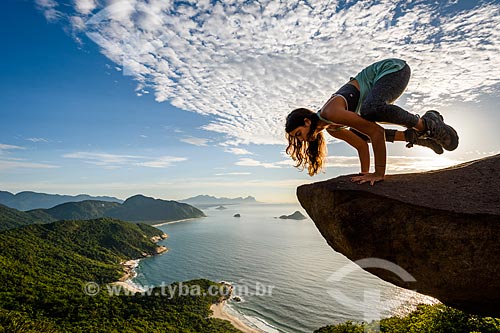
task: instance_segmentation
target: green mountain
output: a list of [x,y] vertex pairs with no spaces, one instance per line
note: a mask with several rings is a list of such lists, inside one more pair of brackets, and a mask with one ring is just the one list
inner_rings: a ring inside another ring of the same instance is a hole
[[50,194],[25,191],[15,194],[5,191],[0,191],[0,203],[9,207],[24,211],[35,209],[46,209],[68,202],[76,202],[88,200],[94,200],[116,202],[120,203],[123,201],[114,197],[102,196],[95,197],[84,194],[73,196],[68,195]]
[[[57,220],[80,220],[93,219],[103,217],[112,217],[107,212],[113,208],[120,207],[121,203],[90,200],[79,202],[70,202],[61,204],[49,209],[42,210]],[[128,220],[127,218],[122,220]]]
[[25,212],[20,211],[0,204],[0,231],[15,228],[26,225],[37,223],[46,223],[54,221],[54,218],[46,213],[41,211]]
[[[208,280],[185,281],[184,286],[197,286],[201,292],[187,296],[173,293],[165,295],[166,288],[154,288],[149,293],[131,295],[112,287],[110,283],[120,278],[124,272],[120,262],[147,254],[156,254],[157,246],[149,238],[162,235],[161,231],[148,225],[130,223],[108,218],[86,221],[60,221],[47,224],[36,224],[0,232],[0,316],[0,332],[209,332],[239,332],[226,321],[208,318],[210,305],[224,297],[219,293],[208,293],[210,286],[221,286]],[[88,282],[100,288],[100,292],[89,294]]]
[[107,216],[133,222],[140,221],[147,223],[164,222],[205,216],[205,214],[200,210],[188,204],[152,198],[141,195],[137,195],[127,199],[122,205],[113,208],[106,212]]
[[106,217],[115,218],[131,222],[142,222],[150,224],[206,216],[201,210],[187,204],[147,197],[141,195],[137,195],[127,199],[123,204],[91,200],[89,201],[65,203],[43,211],[57,220],[68,220],[75,219],[79,220]]

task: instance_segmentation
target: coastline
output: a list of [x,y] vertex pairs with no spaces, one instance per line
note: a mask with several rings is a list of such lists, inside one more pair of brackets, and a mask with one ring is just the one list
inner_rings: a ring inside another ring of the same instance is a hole
[[143,292],[146,290],[133,283],[132,279],[137,275],[135,269],[139,264],[140,259],[132,259],[121,263],[124,269],[124,275],[117,281],[110,283],[113,285],[119,286],[123,288],[132,293]]
[[[226,301],[225,299],[221,302],[210,305],[210,309],[213,313],[210,317],[229,321],[237,329],[245,333],[262,333],[264,331],[251,327],[238,318],[230,314],[224,309]],[[121,287],[132,293],[140,293],[146,290],[135,284],[132,280],[136,275],[135,269],[138,267],[139,263],[142,258],[133,259],[120,263],[124,268],[124,275],[119,280],[112,283],[113,284]],[[175,220],[152,225],[152,226],[156,227],[168,224],[178,223],[197,219],[199,218],[189,218],[187,219]],[[164,234],[161,236],[154,237],[150,240],[156,243],[161,240],[168,238],[168,234]],[[168,248],[164,246],[159,246],[156,251],[156,255],[168,252]]]
[[[142,258],[132,259],[119,263],[123,266],[124,274],[119,280],[112,283],[111,284],[119,286],[125,289],[129,292],[135,293],[139,292],[143,292],[146,290],[144,288],[134,283],[132,280],[137,274],[135,270],[138,266],[141,259],[145,257],[149,257],[153,255],[147,254],[144,253]],[[169,249],[165,246],[157,246],[154,255],[159,255],[168,252]],[[153,236],[150,240],[155,243],[168,238],[168,235],[164,233],[160,236]]]
[[131,280],[128,280],[124,281],[117,281],[112,283],[112,285],[119,286],[124,289],[131,293],[135,294],[136,293],[140,293],[145,292],[145,290],[136,286]]
[[192,217],[194,218],[190,218],[184,219],[171,221],[165,222],[161,222],[157,224],[154,224],[151,226],[156,227],[157,227],[165,225],[172,224],[176,223],[189,221],[201,218],[199,217]]
[[213,314],[209,317],[216,318],[229,321],[234,327],[245,333],[262,333],[263,331],[255,329],[249,326],[243,322],[238,318],[229,314],[224,308],[226,300],[211,305],[209,309],[213,311]]
[[[124,267],[125,274],[117,281],[110,283],[113,285],[119,286],[127,290],[127,292],[134,293],[141,293],[147,290],[131,281],[137,275],[135,270],[138,266],[141,258],[124,261],[120,264]],[[262,333],[264,331],[251,327],[235,316],[230,314],[225,310],[226,300],[220,301],[222,302],[211,304],[210,309],[213,313],[209,316],[212,318],[216,318],[229,321],[233,326],[244,333]]]

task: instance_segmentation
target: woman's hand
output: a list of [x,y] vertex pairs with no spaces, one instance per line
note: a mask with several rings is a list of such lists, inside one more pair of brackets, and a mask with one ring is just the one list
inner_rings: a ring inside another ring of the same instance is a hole
[[[340,108],[331,107],[328,105],[323,108],[323,117],[336,123],[345,125],[355,129],[360,132],[368,136],[371,140],[374,153],[375,167],[375,173],[364,176],[354,177],[353,181],[357,181],[359,183],[370,182],[372,185],[376,182],[384,179],[386,168],[386,154],[385,131],[381,126],[374,122],[369,121],[361,117],[352,111],[344,110]],[[369,169],[369,156],[368,145],[364,142],[364,147],[361,152],[360,159],[362,171]]]
[[376,182],[383,181],[385,176],[374,173],[368,173],[358,176],[351,177],[351,182],[357,182],[358,184],[362,184],[366,182],[370,182],[370,185],[373,186]]

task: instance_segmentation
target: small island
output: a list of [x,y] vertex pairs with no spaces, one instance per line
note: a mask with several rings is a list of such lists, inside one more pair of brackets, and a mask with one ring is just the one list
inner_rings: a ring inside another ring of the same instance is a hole
[[233,216],[233,217],[237,217],[238,218],[242,216],[238,213],[234,215]]
[[226,207],[221,205],[217,207],[214,209],[220,210],[224,210],[228,208]]
[[282,215],[278,218],[282,219],[286,219],[301,220],[308,218],[298,211],[295,211],[293,214],[289,215]]

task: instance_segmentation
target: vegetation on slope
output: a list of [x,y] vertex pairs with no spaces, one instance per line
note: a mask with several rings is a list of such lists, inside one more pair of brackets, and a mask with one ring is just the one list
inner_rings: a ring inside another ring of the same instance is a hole
[[[165,289],[153,289],[149,295],[127,295],[123,292],[118,295],[108,294],[109,284],[122,276],[123,268],[119,263],[125,260],[139,257],[144,253],[154,254],[157,246],[148,239],[153,236],[162,234],[161,230],[145,225],[138,225],[107,218],[88,221],[60,221],[48,224],[37,224],[0,232],[0,281],[0,332],[211,332],[239,332],[226,321],[210,318],[210,305],[222,298],[220,293],[209,295],[208,288],[216,283],[206,280],[197,280],[183,283],[200,287],[201,293],[194,295],[165,294]],[[83,291],[88,282],[96,282],[101,291],[92,297]]]
[[[399,317],[395,316],[370,323],[355,323],[351,322],[335,325],[324,326],[313,333],[370,333],[374,332],[399,333],[444,333],[453,332],[460,333],[464,332],[485,333],[495,333],[500,332],[500,319],[485,317],[469,314],[442,304],[436,305],[419,305],[417,310],[404,317]],[[378,332],[377,328],[381,329]]]
[[47,223],[55,220],[49,215],[39,211],[29,212],[23,212],[0,204],[0,231],[6,230],[19,227],[26,225],[37,223]]

